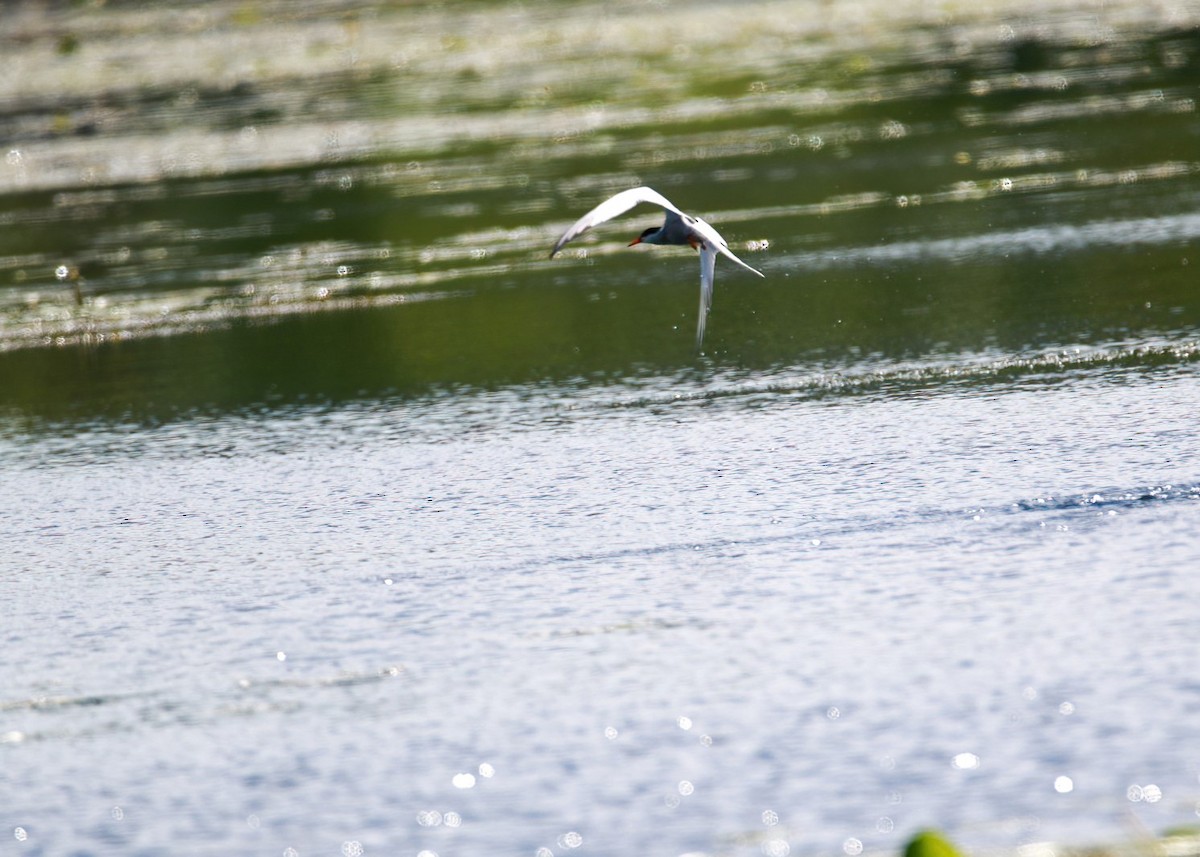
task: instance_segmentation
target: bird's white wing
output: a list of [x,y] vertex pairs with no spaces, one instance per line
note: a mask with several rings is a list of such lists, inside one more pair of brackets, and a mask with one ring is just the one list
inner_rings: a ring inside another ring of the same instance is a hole
[[583,216],[559,238],[550,254],[551,259],[565,245],[592,227],[619,216],[641,203],[652,203],[682,217],[683,213],[662,195],[647,187],[638,187],[623,191],[609,198]]
[[709,243],[700,248],[700,298],[697,327],[696,342],[696,350],[701,348],[706,325],[707,316],[711,307],[713,295],[715,276],[715,265],[717,252]]
[[762,277],[766,276],[762,272],[748,265],[729,250],[727,242],[711,225],[699,218],[692,218],[690,224],[697,234],[702,236],[706,243],[712,246],[723,255],[740,266]]

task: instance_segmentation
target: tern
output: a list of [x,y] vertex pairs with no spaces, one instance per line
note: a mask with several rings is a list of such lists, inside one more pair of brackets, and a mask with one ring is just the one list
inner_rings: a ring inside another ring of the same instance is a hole
[[663,196],[650,188],[644,186],[625,190],[609,198],[584,215],[559,238],[550,254],[551,259],[568,243],[589,229],[616,217],[643,203],[651,203],[665,209],[665,220],[662,226],[647,228],[629,244],[687,245],[700,251],[700,301],[696,337],[696,349],[700,349],[704,335],[707,315],[711,307],[715,274],[715,262],[718,253],[759,276],[764,276],[761,272],[745,263],[730,251],[726,242],[713,226],[701,219],[684,213]]

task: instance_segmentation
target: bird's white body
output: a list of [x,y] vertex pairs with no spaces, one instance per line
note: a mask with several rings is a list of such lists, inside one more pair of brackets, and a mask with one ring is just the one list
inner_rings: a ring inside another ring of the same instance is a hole
[[663,227],[648,229],[631,244],[641,243],[692,246],[700,251],[701,294],[695,347],[699,349],[702,343],[708,313],[711,308],[717,255],[723,255],[742,267],[762,277],[762,273],[745,263],[730,251],[727,243],[713,227],[701,219],[684,213],[659,193],[647,187],[638,187],[623,191],[609,198],[583,216],[559,238],[550,254],[551,258],[568,243],[592,227],[619,216],[641,203],[653,203],[666,211]]

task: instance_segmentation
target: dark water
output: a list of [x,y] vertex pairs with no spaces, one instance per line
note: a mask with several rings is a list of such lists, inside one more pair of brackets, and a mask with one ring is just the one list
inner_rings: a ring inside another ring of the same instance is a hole
[[[1195,820],[1200,807],[1196,609],[1200,506],[1200,303],[1196,302],[1200,22],[1190,8],[1072,4],[951,11],[899,4],[701,3],[682,16],[668,4],[194,4],[109,4],[103,7],[8,5],[0,49],[13,70],[0,85],[0,590],[0,840],[9,854],[850,855],[895,851],[918,826],[937,825],[971,848],[1121,841]],[[622,247],[659,215],[639,209],[547,260],[556,235],[606,195],[641,182],[712,221],[764,280],[720,263],[704,353],[693,352],[698,266],[687,249]]]

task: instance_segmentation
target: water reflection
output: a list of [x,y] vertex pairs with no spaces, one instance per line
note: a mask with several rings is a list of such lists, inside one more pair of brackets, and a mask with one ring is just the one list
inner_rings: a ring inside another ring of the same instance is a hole
[[[422,391],[453,384],[492,386],[539,377],[604,377],[694,365],[687,345],[692,265],[680,256],[591,259],[616,248],[602,237],[550,264],[544,252],[574,212],[615,189],[645,181],[713,220],[769,279],[721,291],[711,320],[709,361],[746,368],[1005,350],[1021,360],[1032,350],[1100,341],[1186,337],[1200,322],[1186,266],[1197,233],[1194,87],[1200,70],[1200,39],[1187,9],[1085,8],[998,26],[980,11],[905,11],[902,23],[868,4],[714,5],[692,22],[654,5],[476,6],[454,12],[328,2],[277,16],[270,6],[212,3],[188,12],[135,7],[53,13],[23,6],[3,44],[20,69],[0,90],[0,127],[11,142],[0,168],[0,334],[7,405],[55,412],[122,383],[107,367],[135,368],[141,382],[113,395],[128,402],[150,389],[191,407],[293,396],[343,397],[346,389]],[[171,341],[131,351],[128,346],[147,337]],[[45,349],[100,349],[52,358]],[[664,43],[654,26],[669,19],[671,39]],[[217,385],[182,368],[203,365]]]

